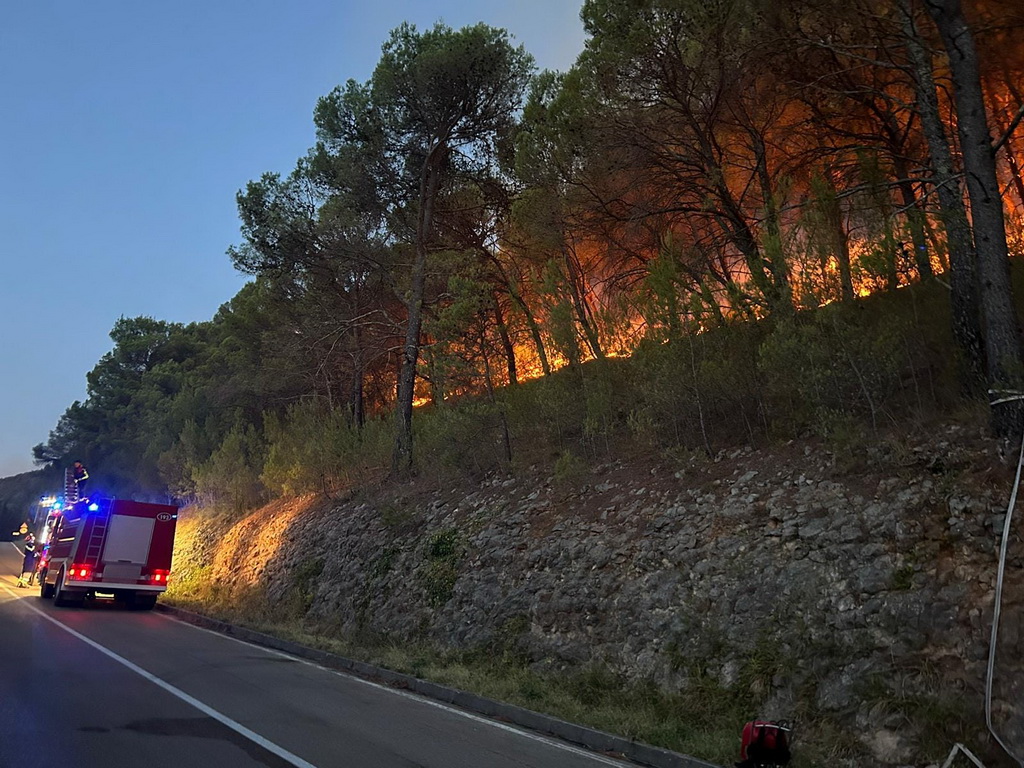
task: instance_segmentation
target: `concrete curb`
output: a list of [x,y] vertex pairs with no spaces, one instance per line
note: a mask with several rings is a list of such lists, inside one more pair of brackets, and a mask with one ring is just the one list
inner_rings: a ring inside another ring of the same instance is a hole
[[637,742],[529,710],[376,666],[305,646],[224,622],[159,602],[156,609],[185,622],[258,645],[287,653],[311,661],[328,668],[344,671],[366,679],[406,690],[482,715],[561,739],[599,753],[619,755],[649,768],[721,768],[713,764],[678,753]]

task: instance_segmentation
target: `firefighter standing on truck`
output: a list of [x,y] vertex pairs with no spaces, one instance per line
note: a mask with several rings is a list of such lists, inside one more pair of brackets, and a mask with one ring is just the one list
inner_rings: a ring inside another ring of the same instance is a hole
[[76,496],[79,500],[85,498],[85,488],[89,477],[89,473],[80,460],[76,460],[73,465],[72,472],[72,477],[75,484]]

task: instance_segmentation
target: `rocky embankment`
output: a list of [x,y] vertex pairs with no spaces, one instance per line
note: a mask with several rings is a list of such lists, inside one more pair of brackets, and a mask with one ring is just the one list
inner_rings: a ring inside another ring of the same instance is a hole
[[[524,477],[492,477],[466,490],[365,492],[335,503],[303,499],[272,504],[213,536],[186,522],[175,559],[179,575],[210,561],[203,575],[222,589],[260,588],[270,604],[299,604],[307,616],[348,632],[365,632],[462,648],[511,643],[538,667],[555,669],[601,662],[635,679],[652,679],[668,690],[686,687],[695,676],[750,693],[752,714],[775,718],[833,718],[880,764],[922,764],[921,755],[949,749],[956,720],[980,721],[999,541],[1016,457],[1005,459],[979,431],[953,426],[917,442],[888,441],[848,454],[798,442],[770,450],[741,449],[672,466],[617,462],[597,467],[576,487]],[[1015,523],[1007,579],[997,673],[996,719],[1018,749],[1024,750],[1024,549]]]

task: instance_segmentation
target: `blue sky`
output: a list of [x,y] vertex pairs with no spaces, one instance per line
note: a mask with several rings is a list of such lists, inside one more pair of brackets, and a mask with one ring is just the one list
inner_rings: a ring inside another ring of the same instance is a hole
[[0,477],[31,469],[31,446],[44,440],[68,404],[85,396],[85,375],[111,346],[108,334],[117,317],[143,315],[179,322],[207,319],[244,284],[224,254],[239,238],[234,193],[265,171],[288,172],[314,140],[311,116],[317,98],[348,79],[367,80],[389,31],[405,20],[424,28],[440,20],[454,27],[480,22],[508,29],[544,68],[565,70],[584,46],[578,0],[289,0],[180,0],[170,3],[99,0],[33,0],[5,4],[0,40]]

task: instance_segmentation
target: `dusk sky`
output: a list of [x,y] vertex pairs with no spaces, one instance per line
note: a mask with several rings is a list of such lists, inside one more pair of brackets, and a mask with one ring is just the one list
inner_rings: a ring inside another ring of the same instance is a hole
[[583,47],[580,0],[182,0],[172,3],[36,0],[5,4],[0,39],[0,353],[0,477],[32,469],[31,446],[44,440],[68,405],[86,396],[86,374],[112,345],[108,335],[117,317],[144,315],[177,322],[206,320],[244,284],[224,252],[240,239],[235,200],[237,190],[266,171],[289,172],[314,141],[312,114],[316,99],[350,78],[363,81],[370,76],[388,32],[405,20],[424,28],[440,20],[455,28],[481,21],[510,31],[543,68],[567,70]]

